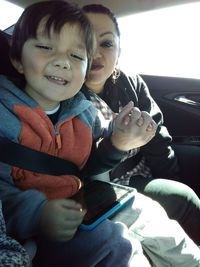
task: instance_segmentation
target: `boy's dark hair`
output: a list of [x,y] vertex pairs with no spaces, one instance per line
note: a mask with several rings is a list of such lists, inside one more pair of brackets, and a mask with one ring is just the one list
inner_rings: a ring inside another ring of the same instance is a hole
[[120,37],[120,32],[118,23],[116,17],[112,11],[108,8],[102,5],[98,4],[88,4],[90,5],[86,5],[82,7],[82,10],[86,13],[96,13],[108,15],[113,22],[115,26],[116,30],[118,36]]
[[21,61],[21,57],[23,45],[28,39],[37,37],[37,30],[40,23],[42,19],[47,18],[45,26],[45,34],[50,35],[50,31],[52,27],[56,33],[59,33],[61,29],[66,23],[73,24],[78,24],[83,34],[87,52],[88,62],[87,75],[91,64],[93,56],[94,50],[94,34],[91,26],[87,18],[82,10],[75,4],[64,1],[56,0],[58,1],[46,1],[40,2],[33,4],[26,8],[20,17],[15,26],[13,33],[11,46],[10,53],[10,57],[14,60]]

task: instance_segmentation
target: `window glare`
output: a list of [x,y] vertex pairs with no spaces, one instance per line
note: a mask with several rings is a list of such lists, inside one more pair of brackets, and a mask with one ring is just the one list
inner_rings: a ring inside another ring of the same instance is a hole
[[1,0],[0,1],[0,30],[3,30],[9,27],[17,21],[23,11],[23,8],[20,7],[7,1]]
[[118,19],[121,32],[121,45],[120,68],[130,74],[134,72],[143,74],[169,76],[179,77],[198,78],[200,79],[200,34],[200,3],[195,3],[191,4],[187,4],[138,14],[130,16],[124,17]]

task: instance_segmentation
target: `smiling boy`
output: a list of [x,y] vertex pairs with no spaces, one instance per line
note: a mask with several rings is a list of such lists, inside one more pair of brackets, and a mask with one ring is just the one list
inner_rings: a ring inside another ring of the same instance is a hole
[[86,47],[83,41],[84,36],[78,24],[74,24],[70,25],[70,23],[63,25],[63,26],[59,33],[55,33],[51,27],[50,32],[50,39],[47,34],[44,34],[46,19],[41,21],[37,30],[37,38],[28,39],[24,44],[21,57],[21,61],[13,60],[13,63],[18,72],[24,74],[26,78],[26,85],[24,89],[27,94],[37,101],[42,108],[46,111],[52,110],[58,107],[61,101],[74,97],[78,92],[85,79],[88,63]]

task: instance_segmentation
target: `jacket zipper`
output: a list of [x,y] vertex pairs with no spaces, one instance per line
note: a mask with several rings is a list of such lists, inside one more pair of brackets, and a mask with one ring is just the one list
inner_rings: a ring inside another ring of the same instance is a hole
[[59,128],[56,124],[55,129],[55,134],[56,144],[58,149],[61,149],[62,145],[61,138],[61,136],[59,132]]

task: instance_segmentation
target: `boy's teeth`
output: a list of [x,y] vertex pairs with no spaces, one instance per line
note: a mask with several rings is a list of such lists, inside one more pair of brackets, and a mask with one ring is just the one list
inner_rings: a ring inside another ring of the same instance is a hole
[[60,81],[65,81],[63,79],[55,76],[48,76],[52,79],[54,79]]
[[65,85],[69,82],[68,81],[60,77],[54,76],[46,76],[46,78],[50,81],[56,83],[54,84]]

